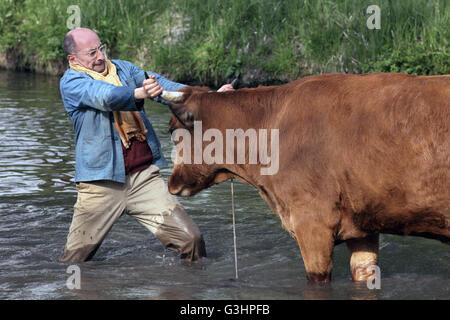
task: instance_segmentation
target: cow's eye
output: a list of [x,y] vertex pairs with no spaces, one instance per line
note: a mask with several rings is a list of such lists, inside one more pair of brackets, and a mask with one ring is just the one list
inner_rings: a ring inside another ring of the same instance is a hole
[[170,127],[168,131],[168,132],[171,136],[172,134],[175,129],[175,127]]

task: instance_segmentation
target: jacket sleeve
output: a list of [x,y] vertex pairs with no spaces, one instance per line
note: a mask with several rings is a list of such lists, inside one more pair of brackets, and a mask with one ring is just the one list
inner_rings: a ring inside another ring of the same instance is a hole
[[134,96],[134,90],[135,89],[123,86],[116,86],[99,80],[95,80],[88,76],[77,75],[74,70],[74,74],[62,78],[60,84],[60,89],[63,100],[68,112],[72,112],[77,109],[82,108],[93,108],[102,111],[113,111],[117,110],[132,111],[138,110]]

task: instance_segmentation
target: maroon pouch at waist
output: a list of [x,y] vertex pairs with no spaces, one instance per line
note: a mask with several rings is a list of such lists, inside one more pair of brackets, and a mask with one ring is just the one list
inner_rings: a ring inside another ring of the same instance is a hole
[[151,150],[146,141],[141,142],[137,140],[133,139],[129,148],[127,149],[122,145],[122,149],[124,157],[126,175],[134,173],[144,169],[151,165],[152,161],[152,154]]

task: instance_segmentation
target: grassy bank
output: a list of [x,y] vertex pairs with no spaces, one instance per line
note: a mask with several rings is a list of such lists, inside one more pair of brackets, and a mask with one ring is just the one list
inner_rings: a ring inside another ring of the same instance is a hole
[[[414,74],[439,74],[450,73],[450,2],[446,0],[366,0],[289,0],[285,1],[263,0],[173,0],[169,1],[107,0],[101,2],[80,0],[0,0],[0,62],[3,66],[47,73],[60,73],[65,67],[61,44],[63,36],[68,30],[66,23],[71,13],[66,13],[69,5],[78,5],[81,11],[81,26],[95,29],[107,45],[110,58],[119,58],[131,61],[139,66],[159,72],[177,81],[216,86],[238,75],[248,84],[288,81],[304,75],[331,72],[404,72]],[[381,10],[381,30],[370,30],[365,23],[371,15],[366,13],[367,6],[377,4]]]

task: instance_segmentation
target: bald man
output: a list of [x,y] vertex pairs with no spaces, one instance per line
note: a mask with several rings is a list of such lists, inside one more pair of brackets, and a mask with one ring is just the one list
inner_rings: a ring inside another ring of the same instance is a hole
[[[158,96],[163,90],[172,91],[180,90],[184,85],[169,80],[156,73],[148,71],[149,79],[145,79],[145,72],[129,62],[120,60],[108,60],[105,54],[105,47],[95,32],[85,28],[78,28],[67,33],[63,41],[63,47],[70,67],[64,74],[60,81],[60,90],[65,108],[73,123],[75,134],[75,180],[78,193],[71,225],[64,250],[59,259],[62,262],[82,262],[92,258],[114,223],[124,212],[134,217],[160,240],[165,247],[180,254],[181,258],[190,261],[196,260],[206,255],[205,245],[199,229],[180,204],[168,191],[158,169],[168,165],[161,151],[161,145],[144,111],[144,99],[148,98],[163,103],[168,103]],[[224,85],[219,91],[232,90],[231,85]]]

